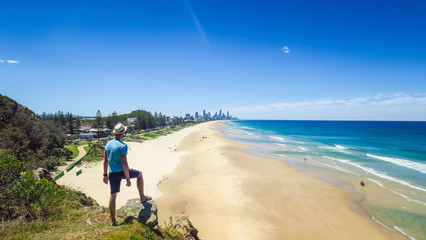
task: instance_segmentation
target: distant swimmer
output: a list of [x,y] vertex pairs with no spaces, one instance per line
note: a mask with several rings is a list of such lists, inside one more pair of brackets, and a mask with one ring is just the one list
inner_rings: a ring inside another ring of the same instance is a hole
[[364,181],[361,181],[360,184],[362,187],[365,187],[365,185]]

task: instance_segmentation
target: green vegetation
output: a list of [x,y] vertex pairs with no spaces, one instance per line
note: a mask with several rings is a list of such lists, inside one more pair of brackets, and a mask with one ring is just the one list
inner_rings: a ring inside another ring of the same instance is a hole
[[67,192],[65,188],[57,185],[56,184],[45,179],[38,179],[33,172],[28,170],[24,171],[24,163],[18,160],[4,151],[5,150],[0,150],[0,182],[1,186],[0,191],[0,214],[2,222],[11,219],[24,218],[29,220],[50,218],[60,213],[60,209],[64,201],[67,201]]
[[83,161],[86,162],[91,162],[102,161],[104,160],[105,142],[95,142],[93,143],[89,142],[88,149],[89,150],[85,150],[89,153],[84,157]]
[[[184,239],[181,235],[174,230],[171,224],[161,229],[159,233],[154,233],[144,225],[136,222],[113,227],[109,226],[109,215],[106,210],[97,206],[92,199],[81,193],[56,184],[43,178],[39,179],[29,170],[24,171],[24,163],[0,149],[0,239],[104,239]],[[125,219],[118,219],[120,224]]]
[[[109,214],[94,203],[93,199],[87,197],[81,193],[63,186],[58,185],[50,179],[50,175],[43,176],[34,173],[33,170],[42,167],[53,171],[60,161],[77,157],[78,153],[77,147],[85,143],[65,145],[66,138],[65,131],[75,135],[81,123],[79,119],[74,119],[70,113],[64,114],[60,111],[54,114],[44,114],[40,117],[26,107],[5,96],[0,95],[0,239],[123,239],[182,239],[181,235],[174,231],[172,224],[162,228],[160,233],[154,233],[142,224],[136,223],[122,225],[118,227],[110,227],[109,222]],[[128,115],[114,116],[122,122],[129,117],[136,117],[136,129],[146,129],[165,125],[164,118],[161,114],[154,114],[141,110],[137,110]],[[85,161],[94,161],[103,160],[104,142],[95,142],[87,146],[87,150],[91,149],[89,154],[85,157]],[[135,137],[138,141],[155,138],[181,129],[184,127],[175,127],[148,133],[146,137],[138,131]]]
[[185,238],[181,234],[173,230],[173,225],[172,223],[165,227],[166,228],[161,229],[160,234],[158,234],[150,230],[149,228],[142,224],[137,222],[138,221],[133,221],[132,224],[126,225],[121,226],[117,231],[102,238],[103,239],[120,239],[143,240],[166,239],[179,239],[183,240]]
[[107,117],[103,117],[98,109],[96,116],[96,120],[93,126],[97,126],[99,124],[105,124],[106,127],[112,130],[115,125],[119,122],[126,123],[128,118],[135,118],[135,124],[131,127],[138,130],[144,130],[153,128],[166,126],[166,122],[165,117],[162,113],[157,114],[157,112],[154,113],[154,115],[150,112],[143,110],[137,110],[130,112],[132,113],[118,115],[115,111]]
[[43,167],[52,170],[59,164],[59,159],[63,159],[69,157],[72,153],[63,148],[65,141],[64,127],[57,122],[42,119],[26,107],[19,104],[15,101],[5,96],[0,95],[0,147],[8,153],[24,162],[26,169],[34,169],[39,167]]
[[[87,142],[80,142],[78,143],[72,143],[65,145],[65,148],[72,152],[72,154],[71,159],[75,159],[79,154],[78,146],[82,146],[87,144]],[[88,151],[87,149],[86,151]]]

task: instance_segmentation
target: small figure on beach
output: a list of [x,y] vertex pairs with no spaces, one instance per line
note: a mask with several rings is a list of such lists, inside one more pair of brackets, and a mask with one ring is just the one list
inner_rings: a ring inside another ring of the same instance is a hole
[[360,184],[362,187],[365,187],[365,185],[364,181],[361,181]]
[[130,178],[137,178],[137,186],[139,193],[141,202],[144,203],[153,198],[144,194],[144,186],[142,173],[139,170],[129,169],[127,158],[128,148],[126,144],[121,141],[127,129],[127,127],[118,122],[114,127],[113,133],[115,134],[115,138],[107,143],[105,147],[104,160],[104,166],[103,181],[106,185],[110,181],[110,197],[109,206],[111,222],[111,226],[118,226],[115,219],[116,201],[117,194],[120,190],[121,179],[126,179],[126,186],[130,187],[131,183]]

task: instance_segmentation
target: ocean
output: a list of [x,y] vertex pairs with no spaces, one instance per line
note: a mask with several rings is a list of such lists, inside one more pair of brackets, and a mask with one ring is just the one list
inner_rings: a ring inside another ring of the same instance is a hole
[[[232,140],[255,146],[258,150],[248,153],[259,154],[282,159],[295,169],[336,180],[344,185],[355,186],[365,195],[365,200],[360,204],[371,215],[372,219],[385,227],[401,233],[412,239],[421,240],[426,239],[426,122],[365,121],[292,121],[270,120],[240,120],[225,122],[222,126],[226,136]],[[365,187],[360,187],[360,181],[365,182]]]

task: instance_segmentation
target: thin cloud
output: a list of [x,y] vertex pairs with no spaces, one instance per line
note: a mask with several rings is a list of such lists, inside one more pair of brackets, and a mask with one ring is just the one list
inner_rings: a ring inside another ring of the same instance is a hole
[[291,50],[286,46],[285,46],[281,49],[283,53],[288,54]]
[[8,63],[15,64],[20,63],[18,61],[14,60],[7,60]]
[[197,17],[189,1],[190,0],[184,0],[185,3],[189,12],[193,18],[195,26],[196,26],[197,30],[199,33],[204,42],[207,46],[209,46],[209,42],[207,37],[200,23],[199,22]]
[[229,110],[238,115],[243,115],[252,118],[251,116],[258,116],[262,115],[263,118],[278,119],[330,119],[375,120],[426,120],[426,93],[418,94],[395,93],[393,94],[379,94],[372,96],[356,97],[341,99],[320,99],[308,101],[292,102],[281,102],[262,105],[244,106],[235,108]]
[[5,61],[0,59],[0,63],[5,63],[3,62]]

